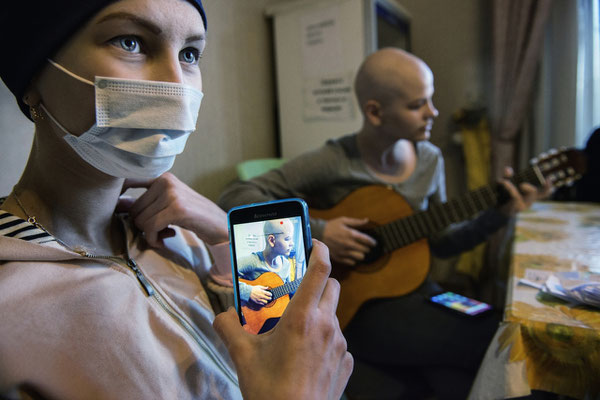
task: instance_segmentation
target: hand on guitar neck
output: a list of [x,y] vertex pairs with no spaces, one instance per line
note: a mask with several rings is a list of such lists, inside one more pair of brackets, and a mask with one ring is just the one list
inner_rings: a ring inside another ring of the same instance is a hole
[[509,216],[514,215],[529,208],[533,202],[546,198],[552,193],[553,187],[549,179],[546,179],[543,185],[539,187],[527,182],[523,182],[516,186],[511,181],[514,174],[512,168],[506,166],[504,173],[504,179],[500,182],[502,188],[507,192],[499,195],[499,210]]

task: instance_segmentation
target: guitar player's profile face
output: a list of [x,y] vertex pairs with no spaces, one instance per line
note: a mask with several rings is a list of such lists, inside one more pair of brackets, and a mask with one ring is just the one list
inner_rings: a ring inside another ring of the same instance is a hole
[[277,222],[267,238],[268,245],[270,246],[275,254],[280,255],[289,256],[294,246],[294,228],[292,223],[289,220],[285,219]]
[[385,131],[397,139],[404,139],[415,142],[429,139],[434,119],[438,115],[438,111],[433,104],[432,97],[434,93],[434,79],[431,70],[424,64],[419,63],[407,66],[397,72],[398,77],[388,104],[382,104],[382,112]]

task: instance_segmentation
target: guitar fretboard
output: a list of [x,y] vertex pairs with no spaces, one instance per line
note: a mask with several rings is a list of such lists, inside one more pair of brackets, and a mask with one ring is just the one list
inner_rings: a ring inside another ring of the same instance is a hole
[[295,280],[276,287],[270,289],[272,296],[272,301],[291,293],[294,293],[297,289],[302,280],[301,278]]
[[[431,204],[428,210],[417,212],[407,217],[374,228],[373,232],[382,242],[382,250],[386,253],[405,246],[423,238],[429,237],[434,233],[442,230],[454,223],[460,222],[472,217],[478,213],[498,204],[500,191],[497,186],[493,187],[488,185],[472,191],[461,197],[451,200],[446,203]],[[539,169],[534,165],[526,170],[514,175],[512,181],[517,187],[520,183],[527,182],[539,186],[544,183],[544,178]]]

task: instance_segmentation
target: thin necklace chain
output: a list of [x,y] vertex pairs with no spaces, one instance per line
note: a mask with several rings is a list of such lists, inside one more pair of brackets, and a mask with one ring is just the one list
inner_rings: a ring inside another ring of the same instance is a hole
[[18,206],[21,210],[27,217],[27,222],[33,225],[37,228],[40,229],[49,235],[54,239],[60,244],[66,248],[76,253],[83,255],[88,255],[91,254],[84,250],[79,250],[75,249],[64,242],[50,232],[43,226],[37,221],[35,216],[29,214],[21,202],[19,197],[17,194],[15,189],[13,189],[13,194]]

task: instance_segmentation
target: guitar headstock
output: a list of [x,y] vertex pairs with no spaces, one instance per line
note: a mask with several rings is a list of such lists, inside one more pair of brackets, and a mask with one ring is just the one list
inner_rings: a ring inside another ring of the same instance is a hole
[[580,178],[585,173],[587,165],[587,160],[583,151],[575,148],[567,148],[558,150],[552,149],[547,153],[543,153],[538,157],[531,160],[532,167],[536,170],[536,174],[539,172],[544,178],[549,179],[554,187],[558,187],[571,184]]

